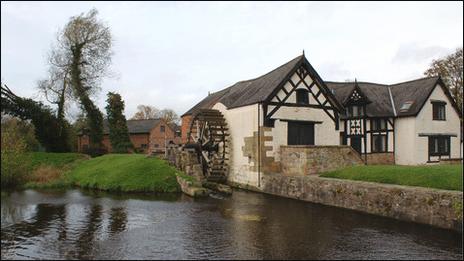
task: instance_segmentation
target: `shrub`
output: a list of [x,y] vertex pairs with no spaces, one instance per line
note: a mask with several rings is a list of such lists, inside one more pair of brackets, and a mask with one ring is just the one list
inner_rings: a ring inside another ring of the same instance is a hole
[[27,145],[24,138],[19,131],[15,128],[8,129],[3,129],[1,133],[1,187],[13,187],[18,185],[25,181],[28,173],[29,169],[30,160],[28,154],[26,153]]

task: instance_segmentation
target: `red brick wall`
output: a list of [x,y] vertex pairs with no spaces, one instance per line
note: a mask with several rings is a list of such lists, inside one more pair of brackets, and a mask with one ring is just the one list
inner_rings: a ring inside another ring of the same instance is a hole
[[89,141],[89,137],[86,135],[80,135],[82,136],[78,136],[77,145],[78,152],[82,152],[84,151],[84,147],[86,146],[88,147],[90,143]]
[[187,134],[189,130],[190,126],[191,118],[193,116],[189,115],[187,115],[182,117],[181,131],[181,135],[182,139],[181,140],[182,144],[185,144],[187,141]]
[[[146,153],[150,153],[154,150],[158,152],[165,152],[165,144],[172,141],[176,144],[181,144],[181,137],[175,136],[175,131],[168,126],[164,121],[162,121],[152,129],[150,133],[142,134],[130,134],[130,138],[135,150]],[[78,136],[78,151],[83,153],[84,145],[89,145],[89,139],[88,135]],[[104,147],[107,149],[108,153],[112,152],[111,144],[107,133],[103,138],[102,142]],[[161,132],[161,126],[164,126],[165,132]],[[142,148],[142,144],[146,144],[146,148]],[[159,145],[156,148],[155,145]]]
[[[162,120],[162,121],[151,130],[150,135],[150,143],[148,153],[151,153],[152,151],[159,152],[164,152],[165,150],[165,145],[172,141],[176,144],[179,144],[180,140],[180,138],[175,136],[175,131],[168,126],[165,121]],[[162,126],[164,126],[164,132],[161,131]]]

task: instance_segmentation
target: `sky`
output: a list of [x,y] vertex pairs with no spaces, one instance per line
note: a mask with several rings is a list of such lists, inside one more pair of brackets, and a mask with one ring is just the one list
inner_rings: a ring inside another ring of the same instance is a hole
[[[110,91],[119,92],[125,102],[125,114],[128,119],[135,113],[139,104],[172,109],[181,115],[211,92],[221,90],[239,81],[258,77],[300,55],[305,51],[305,56],[322,78],[327,81],[344,81],[348,79],[389,84],[424,77],[423,73],[428,67],[432,60],[445,56],[463,45],[463,2],[457,2],[277,2],[29,2],[5,2],[1,1],[1,81],[6,84],[18,95],[44,101],[44,97],[37,91],[37,81],[47,77],[47,54],[56,40],[56,34],[68,21],[70,17],[88,12],[94,6],[99,12],[98,17],[110,27],[113,38],[113,56],[110,76],[103,79],[100,92],[94,97],[97,106],[104,112],[106,94]],[[78,113],[78,108],[74,106],[69,109],[68,118],[72,120]]]

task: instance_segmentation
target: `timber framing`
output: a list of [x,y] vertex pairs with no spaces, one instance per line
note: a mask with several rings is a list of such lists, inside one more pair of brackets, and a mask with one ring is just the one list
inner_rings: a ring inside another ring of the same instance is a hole
[[[321,109],[333,120],[337,131],[339,128],[339,114],[342,108],[320,77],[303,55],[302,59],[297,63],[293,69],[288,72],[284,79],[271,93],[262,103],[263,109],[264,126],[269,127],[273,126],[273,121],[272,116],[282,107],[299,107]],[[289,98],[296,90],[304,87],[313,98],[316,104],[306,104],[292,103],[286,102]],[[297,82],[293,82],[292,78],[295,74],[298,78]],[[281,90],[285,94],[283,98],[278,95]],[[291,87],[290,91],[285,88],[287,82]],[[311,83],[307,82],[306,78],[311,79]],[[273,108],[269,110],[269,106],[273,106]],[[271,101],[275,98],[278,101]]]

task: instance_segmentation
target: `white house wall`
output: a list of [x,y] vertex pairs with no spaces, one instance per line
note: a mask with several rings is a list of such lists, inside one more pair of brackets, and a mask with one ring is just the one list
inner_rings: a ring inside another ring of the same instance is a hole
[[[417,164],[427,163],[428,157],[428,137],[419,137],[419,133],[429,133],[444,134],[449,133],[457,135],[457,137],[451,137],[450,146],[451,158],[457,158],[461,157],[460,152],[460,120],[458,115],[452,106],[449,100],[441,87],[437,85],[432,93],[417,116],[415,120],[416,135],[415,136],[415,153],[415,160]],[[444,121],[433,120],[433,107],[430,100],[439,100],[444,101],[447,103],[445,107],[446,113],[445,111],[446,120]]]
[[[430,96],[417,116],[397,118],[395,121],[395,158],[396,164],[405,165],[414,165],[427,163],[428,159],[428,137],[419,137],[419,133],[438,134],[454,134],[458,137],[450,137],[450,148],[451,158],[458,158],[462,157],[460,139],[461,135],[460,130],[460,121],[458,115],[452,106],[449,100],[440,86],[436,86]],[[433,120],[433,107],[430,100],[437,100],[446,101],[446,121],[441,121]]]
[[244,138],[253,136],[254,132],[258,131],[258,104],[241,107],[228,110],[222,103],[216,103],[212,108],[219,110],[225,117],[229,131],[229,154],[229,180],[237,183],[246,184],[257,186],[258,182],[258,173],[249,170],[249,165],[255,163],[243,155],[242,147],[245,145]]

